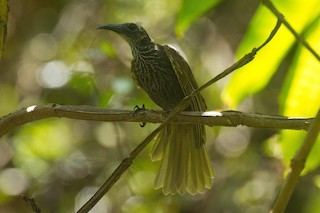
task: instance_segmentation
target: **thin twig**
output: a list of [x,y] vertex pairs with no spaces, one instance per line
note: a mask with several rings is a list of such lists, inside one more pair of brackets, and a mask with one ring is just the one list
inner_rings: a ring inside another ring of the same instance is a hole
[[316,52],[303,37],[298,34],[293,28],[285,19],[283,15],[277,10],[270,0],[262,0],[265,5],[269,8],[269,10],[273,12],[274,14],[288,29],[295,37],[299,42],[303,44],[318,61],[320,61],[320,56]]
[[[77,213],[85,213],[89,211],[104,195],[120,177],[129,167],[138,154],[142,151],[161,130],[163,128],[170,122],[182,111],[188,106],[193,96],[194,96],[202,90],[239,68],[243,66],[253,60],[256,54],[260,47],[266,45],[264,44],[252,50],[252,52],[246,55],[237,62],[217,76],[202,86],[195,90],[188,96],[183,99],[177,107],[172,111],[170,113],[166,119],[162,124],[149,135],[147,137],[130,155],[130,157],[125,159],[103,185],[96,193]],[[275,33],[279,28],[278,24],[277,24],[267,40],[271,40]]]
[[301,172],[304,168],[306,160],[312,149],[315,143],[320,130],[320,108],[317,114],[309,129],[306,137],[302,145],[291,162],[291,168],[275,200],[275,202],[270,213],[283,213],[286,207],[296,185],[300,177]]

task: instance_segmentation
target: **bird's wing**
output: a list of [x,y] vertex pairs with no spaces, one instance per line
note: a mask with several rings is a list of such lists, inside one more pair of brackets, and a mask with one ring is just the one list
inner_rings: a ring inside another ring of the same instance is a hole
[[[195,80],[191,70],[188,64],[184,58],[173,48],[167,45],[164,45],[164,49],[169,59],[176,74],[181,87],[183,91],[186,96],[190,94],[194,90],[198,88],[198,86]],[[193,110],[198,111],[205,111],[206,109],[206,105],[204,100],[202,96],[198,93],[192,100],[192,104],[191,105]]]

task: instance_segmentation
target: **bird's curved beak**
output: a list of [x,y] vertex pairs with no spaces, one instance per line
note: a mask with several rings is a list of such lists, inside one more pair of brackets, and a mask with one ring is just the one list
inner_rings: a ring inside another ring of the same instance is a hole
[[95,29],[99,30],[101,29],[108,30],[109,30],[119,33],[123,32],[124,28],[123,30],[123,25],[121,24],[110,24],[106,25],[99,26]]

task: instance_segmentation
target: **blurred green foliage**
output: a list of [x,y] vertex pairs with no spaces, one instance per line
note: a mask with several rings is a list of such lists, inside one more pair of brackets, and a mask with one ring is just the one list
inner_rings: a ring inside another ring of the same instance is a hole
[[[84,1],[23,1],[11,0],[6,48],[0,64],[0,115],[2,116],[26,106],[45,103],[90,105],[119,109],[131,109],[136,105],[145,104],[148,109],[160,109],[140,90],[136,89],[130,73],[131,52],[127,44],[114,34],[95,30],[98,25],[110,23],[140,22],[157,42],[173,44],[183,50],[189,61],[198,84],[202,84],[232,64],[236,58],[241,57],[266,39],[277,19],[259,1],[251,0],[244,2],[240,0],[222,1],[156,0],[124,1],[120,0]],[[30,207],[19,197],[20,192],[33,197],[43,212],[74,212],[81,207],[139,142],[158,125],[148,123],[145,129],[134,123],[108,123],[61,119],[46,119],[21,126],[0,139],[0,212],[32,212]],[[267,212],[274,199],[288,162],[296,152],[305,134],[298,131],[282,131],[245,128],[207,127],[207,146],[216,171],[213,188],[204,195],[190,196],[166,196],[152,188],[158,163],[151,163],[147,149],[135,160],[133,165],[94,208],[94,212]],[[319,107],[320,91],[320,64],[294,38],[284,26],[252,62],[203,92],[209,110],[228,109],[294,116],[313,116]],[[274,2],[290,23],[315,49],[319,50],[319,13],[316,0],[300,1],[287,1]],[[303,180],[297,187],[286,212],[317,212],[319,205],[319,162],[317,145],[309,159]]]
[[177,35],[182,36],[183,34],[192,23],[193,22],[212,8],[213,8],[221,1],[219,0],[205,0],[200,3],[196,1],[188,0],[182,0],[182,5],[178,12],[176,22],[176,31]]
[[[283,26],[276,35],[274,39],[268,44],[268,48],[264,48],[257,56],[254,61],[234,74],[224,91],[222,97],[232,108],[237,107],[243,99],[269,86],[271,81],[278,81],[277,89],[273,94],[274,98],[278,98],[279,111],[282,115],[299,117],[297,116],[315,117],[320,105],[320,67],[319,63],[314,56],[297,41],[287,28]],[[299,1],[293,2],[288,0],[275,3],[279,11],[285,11],[285,17],[299,34],[304,37],[316,51],[320,48],[319,42],[320,34],[320,11],[315,9],[319,2],[315,0],[309,0],[307,5],[303,2]],[[266,37],[267,33],[272,29],[276,21],[274,15],[266,7],[260,6],[250,24],[249,29],[245,35],[239,47],[237,55],[241,57],[259,42],[261,43]],[[280,136],[280,141],[282,153],[282,158],[288,167],[291,160],[305,137],[305,133],[293,131],[281,131]],[[320,162],[318,155],[320,148],[320,137],[306,163],[305,172],[318,167]]]

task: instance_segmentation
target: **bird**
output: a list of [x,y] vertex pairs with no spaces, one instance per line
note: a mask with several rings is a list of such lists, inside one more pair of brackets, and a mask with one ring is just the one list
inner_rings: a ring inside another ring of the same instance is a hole
[[[130,46],[133,58],[131,64],[131,74],[138,88],[143,89],[153,101],[165,111],[173,110],[182,100],[198,87],[190,67],[186,61],[175,48],[168,45],[162,45],[158,44],[151,38],[143,27],[141,23],[125,23],[121,24],[110,24],[98,26],[97,29],[112,31],[121,36]],[[214,177],[214,170],[207,150],[205,145],[206,135],[204,125],[198,124],[176,124],[170,123],[159,133],[150,152],[151,161],[160,161],[159,169],[156,175],[154,183],[155,189],[162,189],[163,194],[168,195],[178,194],[182,195],[186,193],[193,195],[200,193],[203,194],[206,190],[212,188],[212,181]],[[192,99],[185,111],[205,111],[207,107],[204,98],[198,93]]]

